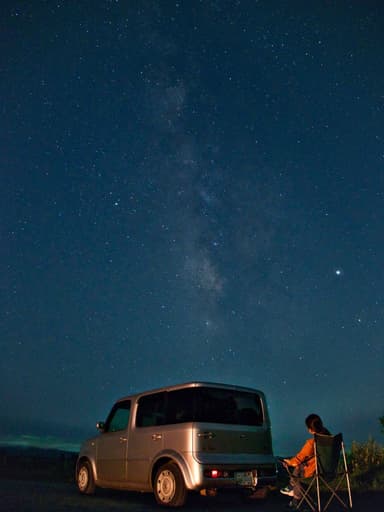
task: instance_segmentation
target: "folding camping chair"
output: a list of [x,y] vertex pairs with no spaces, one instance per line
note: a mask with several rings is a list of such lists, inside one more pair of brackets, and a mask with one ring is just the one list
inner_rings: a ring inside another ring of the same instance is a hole
[[[304,505],[308,505],[312,512],[325,512],[328,508],[334,499],[346,509],[352,509],[352,500],[349,476],[342,434],[340,433],[334,436],[317,434],[314,435],[315,473],[312,477],[307,478],[294,476],[288,469],[291,479],[299,484],[301,497],[295,507],[299,509]],[[345,483],[346,497],[340,495],[341,487]],[[322,507],[322,501],[326,504]]]

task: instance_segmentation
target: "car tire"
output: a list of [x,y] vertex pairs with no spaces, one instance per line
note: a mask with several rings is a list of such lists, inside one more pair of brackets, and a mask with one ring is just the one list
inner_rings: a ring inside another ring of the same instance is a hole
[[154,485],[154,492],[157,503],[164,506],[173,507],[180,507],[184,505],[187,497],[187,491],[183,477],[179,468],[175,463],[170,462],[160,467],[156,474]]
[[86,459],[78,464],[76,482],[77,480],[78,491],[79,489],[80,493],[89,495],[95,493],[95,482],[92,469],[90,464]]

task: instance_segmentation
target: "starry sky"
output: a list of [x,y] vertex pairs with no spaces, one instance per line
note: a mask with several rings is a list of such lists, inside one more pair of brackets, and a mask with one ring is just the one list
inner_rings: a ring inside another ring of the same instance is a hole
[[346,441],[380,438],[378,417],[384,413],[384,230],[384,5],[382,1],[166,0],[4,0],[1,5],[1,40],[0,263],[1,267],[0,316],[0,442],[78,443],[94,430],[95,421],[104,419],[115,399],[130,393],[191,380],[206,380],[250,386],[264,390],[268,398],[276,453],[295,451],[305,437],[304,419],[308,413],[319,412],[330,431],[343,431]]

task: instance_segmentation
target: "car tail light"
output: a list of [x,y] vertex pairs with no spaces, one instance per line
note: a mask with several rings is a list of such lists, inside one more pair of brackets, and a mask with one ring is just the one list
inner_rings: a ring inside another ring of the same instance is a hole
[[227,478],[231,475],[230,474],[228,471],[224,471],[216,469],[210,469],[204,471],[204,476],[207,478],[217,479],[218,478]]

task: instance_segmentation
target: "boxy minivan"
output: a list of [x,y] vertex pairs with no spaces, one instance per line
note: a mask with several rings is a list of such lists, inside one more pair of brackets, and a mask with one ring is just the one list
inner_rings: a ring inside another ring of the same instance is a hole
[[84,494],[93,494],[95,487],[153,492],[158,503],[166,506],[175,507],[184,505],[188,491],[205,491],[211,493],[224,488],[252,489],[274,483],[276,478],[276,465],[272,450],[271,427],[264,393],[255,389],[207,382],[192,382],[128,396],[117,401],[105,421],[97,424],[101,434],[84,442],[81,448],[76,465],[76,480],[79,491]]

